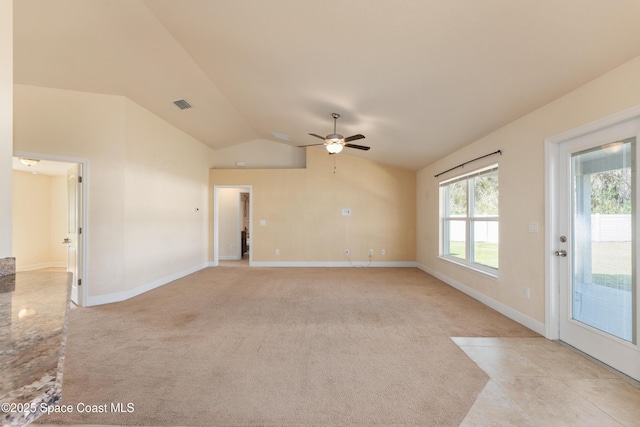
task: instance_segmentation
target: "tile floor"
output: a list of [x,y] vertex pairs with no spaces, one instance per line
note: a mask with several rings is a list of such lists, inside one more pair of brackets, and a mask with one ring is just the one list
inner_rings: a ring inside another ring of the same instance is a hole
[[640,388],[636,382],[626,378],[564,345],[541,338],[452,338],[455,343],[482,369],[489,375],[490,379],[464,420],[461,426],[640,426]]

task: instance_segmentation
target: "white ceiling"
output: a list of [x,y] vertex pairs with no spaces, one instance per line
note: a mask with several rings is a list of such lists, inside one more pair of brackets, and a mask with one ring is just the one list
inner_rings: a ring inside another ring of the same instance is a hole
[[45,160],[41,160],[36,164],[32,166],[28,166],[22,163],[18,157],[13,157],[12,162],[13,170],[32,173],[35,174],[51,176],[66,176],[69,169],[76,164],[56,161]]
[[[18,83],[126,96],[216,150],[260,138],[278,141],[271,132],[289,135],[292,146],[319,142],[307,133],[331,134],[331,112],[341,113],[337,131],[346,136],[362,132],[367,138],[356,143],[373,147],[368,153],[350,149],[348,153],[373,160],[418,169],[569,92],[640,54],[640,1],[632,0],[119,0],[22,0],[14,2],[14,81]],[[172,104],[176,99],[186,99],[194,108],[182,111]]]

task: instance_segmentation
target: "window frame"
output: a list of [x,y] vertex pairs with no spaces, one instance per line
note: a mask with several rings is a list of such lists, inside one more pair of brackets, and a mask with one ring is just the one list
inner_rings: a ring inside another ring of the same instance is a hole
[[[498,213],[494,215],[476,215],[475,184],[475,179],[493,173],[497,173],[499,178],[499,167],[496,163],[464,174],[459,175],[439,182],[440,196],[439,204],[440,209],[439,220],[440,235],[439,240],[439,258],[493,278],[497,278],[499,273],[499,249],[500,245],[499,220],[499,183],[498,187]],[[475,259],[475,246],[474,241],[475,225],[479,222],[496,222],[498,226],[498,268],[479,263]],[[466,181],[466,212],[464,216],[458,215],[451,215],[448,211],[450,207],[449,199],[451,184]],[[453,221],[464,221],[465,237],[465,249],[464,258],[457,256],[450,255],[450,231],[450,227],[446,226]]]

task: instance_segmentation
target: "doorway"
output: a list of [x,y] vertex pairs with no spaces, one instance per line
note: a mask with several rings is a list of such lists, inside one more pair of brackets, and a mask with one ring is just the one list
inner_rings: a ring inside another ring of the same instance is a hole
[[229,185],[227,186],[214,186],[214,199],[213,214],[214,218],[213,231],[214,239],[213,243],[214,249],[212,266],[227,265],[251,265],[253,249],[252,214],[253,210],[252,195],[252,185]]
[[[13,161],[14,177],[14,212],[14,254],[19,265],[18,270],[26,271],[40,268],[55,267],[64,269],[72,274],[71,300],[76,304],[82,306],[86,300],[87,284],[83,279],[85,274],[86,222],[86,160],[81,159],[22,152],[15,152]],[[34,212],[34,206],[38,206],[38,212]],[[36,229],[31,229],[34,223]]]
[[[640,130],[640,112],[615,121],[586,128],[587,132],[575,132],[547,145],[548,187],[548,217],[550,225],[547,237],[549,254],[548,265],[547,311],[552,313],[547,317],[548,325],[556,319],[557,335],[547,329],[548,338],[559,339],[635,379],[640,381],[640,348],[638,344],[639,323],[637,309],[640,305],[637,289],[638,241],[639,220],[638,212],[639,178],[637,172]],[[553,201],[549,197],[550,193],[554,194]]]
[[250,255],[251,245],[251,235],[249,231],[250,225],[250,217],[251,205],[250,194],[247,192],[240,192],[239,196],[239,209],[240,237],[240,249],[241,247],[240,256],[241,260],[248,260]]

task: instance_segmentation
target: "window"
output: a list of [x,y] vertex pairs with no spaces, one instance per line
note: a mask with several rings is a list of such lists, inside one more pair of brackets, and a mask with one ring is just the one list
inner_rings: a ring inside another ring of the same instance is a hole
[[498,172],[497,164],[493,166],[451,179],[440,183],[441,233],[441,257],[477,270],[496,276],[498,271],[499,223],[498,207],[499,203]]

